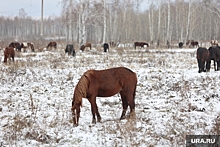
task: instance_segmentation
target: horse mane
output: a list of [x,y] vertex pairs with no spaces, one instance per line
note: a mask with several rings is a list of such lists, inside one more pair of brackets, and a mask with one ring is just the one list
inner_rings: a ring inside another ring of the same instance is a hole
[[79,103],[80,105],[81,107],[82,105],[82,98],[86,98],[88,96],[86,95],[90,79],[89,81],[89,73],[87,72],[85,73],[84,73],[78,82],[75,88],[74,95],[74,103]]

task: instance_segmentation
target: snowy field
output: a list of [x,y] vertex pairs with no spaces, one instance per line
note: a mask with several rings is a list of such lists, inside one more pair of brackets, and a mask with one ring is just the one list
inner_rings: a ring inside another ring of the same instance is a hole
[[[196,54],[196,48],[192,49],[174,49],[170,50],[166,49],[138,49],[128,48],[112,49],[107,53],[94,49],[83,52],[77,52],[75,57],[68,57],[61,48],[55,51],[47,51],[31,53],[16,53],[15,62],[3,64],[3,50],[0,51],[1,58],[0,71],[0,142],[0,147],[91,147],[156,147],[185,146],[185,135],[199,135],[220,134],[220,120],[219,116],[220,112],[220,72],[213,71],[213,65],[209,73],[198,73]],[[122,104],[118,93],[114,97],[102,98],[97,98],[97,103],[102,119],[101,123],[92,124],[92,117],[89,102],[84,98],[78,127],[73,127],[71,112],[71,103],[74,89],[79,79],[84,72],[90,69],[103,69],[124,66],[131,69],[137,74],[138,82],[135,101],[136,103],[136,120],[131,119],[119,120],[122,109]]]

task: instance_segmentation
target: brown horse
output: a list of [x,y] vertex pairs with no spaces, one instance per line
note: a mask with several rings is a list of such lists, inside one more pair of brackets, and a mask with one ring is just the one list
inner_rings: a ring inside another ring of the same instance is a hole
[[141,46],[139,47],[144,48],[144,44],[145,45],[148,47],[149,47],[148,43],[142,42],[134,42],[134,48],[136,49],[137,46]]
[[82,51],[84,51],[86,47],[89,47],[91,51],[91,43],[86,43],[86,44],[81,46],[80,49]]
[[97,117],[99,123],[101,119],[96,102],[96,97],[109,97],[114,95],[118,93],[119,91],[122,101],[123,110],[120,119],[124,119],[128,105],[129,105],[130,109],[130,114],[131,116],[135,116],[135,111],[134,113],[135,105],[135,94],[137,82],[137,78],[135,73],[129,69],[124,67],[120,67],[116,68],[112,68],[104,70],[89,70],[83,74],[75,88],[75,89],[72,102],[72,109],[71,107],[72,112],[74,125],[77,126],[79,121],[80,111],[80,107],[82,104],[82,98],[87,98],[91,105],[92,116],[92,123],[96,123],[96,121],[95,114]]
[[10,47],[16,48],[16,51],[20,51],[21,53],[21,47],[20,43],[16,42],[12,42],[9,44],[9,48]]
[[199,45],[198,41],[193,41],[192,40],[191,45],[194,49],[194,47],[199,47]]
[[52,47],[56,49],[57,47],[57,43],[55,42],[50,42],[47,46],[47,50],[50,46],[51,49]]
[[[202,72],[206,72],[204,71],[208,70],[209,66],[208,68],[209,64],[209,56],[210,54],[207,48],[199,47],[197,50],[197,59],[199,70],[198,72],[200,73]],[[205,65],[206,63],[206,67],[205,69]]]
[[4,51],[4,61],[6,64],[7,61],[7,59],[8,57],[10,61],[11,59],[9,58],[12,58],[12,59],[14,63],[14,60],[15,52],[13,47],[6,47]]
[[192,48],[196,47],[199,47],[199,45],[198,41],[190,40],[189,39],[186,43],[186,45],[189,45],[189,47],[194,47]]

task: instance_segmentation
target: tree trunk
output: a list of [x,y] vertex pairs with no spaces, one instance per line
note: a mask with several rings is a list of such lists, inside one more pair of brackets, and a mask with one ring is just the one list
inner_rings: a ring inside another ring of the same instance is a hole
[[106,28],[107,28],[106,24],[107,26],[106,21],[106,0],[103,0],[104,7],[103,12],[104,10],[103,14],[104,14],[103,18],[104,16],[103,21],[103,38],[102,43],[105,43],[106,41]]

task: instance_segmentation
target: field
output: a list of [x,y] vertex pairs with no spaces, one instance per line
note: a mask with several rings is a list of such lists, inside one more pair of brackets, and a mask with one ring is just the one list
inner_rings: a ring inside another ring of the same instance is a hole
[[[0,146],[21,147],[27,146],[46,147],[67,147],[71,146],[78,147],[92,147],[96,146],[105,147],[127,147],[132,146],[136,147],[157,146],[165,147],[176,146],[185,146],[185,135],[199,135],[220,134],[220,93],[219,89],[220,81],[220,74],[212,68],[210,72],[206,73],[198,73],[196,54],[196,48],[192,49],[140,49],[126,48],[110,49],[110,52],[106,53],[95,48],[81,52],[77,51],[76,57],[69,57],[64,54],[64,49],[59,49],[51,51],[37,51],[33,53],[16,53],[15,62],[3,63],[3,51],[0,52],[1,57],[0,70],[0,121]],[[136,105],[136,119],[131,119],[119,120],[122,110],[122,106],[119,94],[108,98],[97,98],[97,103],[102,119],[101,123],[92,124],[92,117],[89,102],[84,98],[78,127],[73,127],[71,112],[71,103],[74,89],[79,79],[84,72],[90,69],[104,69],[119,66],[124,66],[131,69],[137,74],[138,82],[135,99]]]

